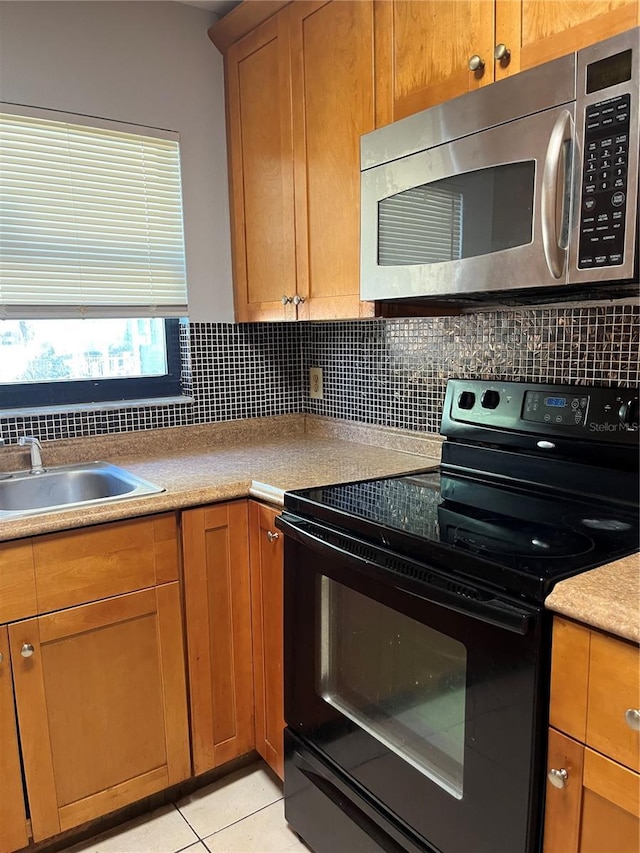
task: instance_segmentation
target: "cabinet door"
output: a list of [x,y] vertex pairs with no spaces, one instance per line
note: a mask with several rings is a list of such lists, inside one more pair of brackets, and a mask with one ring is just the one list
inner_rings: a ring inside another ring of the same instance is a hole
[[250,507],[251,578],[253,639],[256,749],[278,775],[283,778],[284,763],[283,746],[284,715],[283,704],[283,540],[274,523],[278,512],[252,501]]
[[[494,21],[494,3],[489,0],[457,0],[451,3],[440,0],[394,0],[376,3],[376,78],[378,106],[376,124],[380,126],[454,97],[493,81]],[[474,73],[469,71],[468,63],[472,55],[478,55],[485,63],[484,68]]]
[[7,627],[0,627],[0,853],[9,853],[27,845],[29,840],[27,832],[27,828],[15,712]]
[[559,788],[547,780],[543,853],[630,853],[638,848],[640,833],[640,775],[550,728],[547,770],[564,771],[566,776]]
[[627,853],[638,850],[640,835],[640,775],[589,749],[585,748],[583,779],[583,796],[580,853]]
[[251,653],[251,614],[248,539],[248,512],[246,500],[188,510],[183,515],[183,541],[185,597],[193,758],[195,774],[199,774],[248,752],[254,747],[253,684]]
[[526,69],[602,40],[638,25],[640,21],[640,4],[636,0],[543,0],[521,0],[520,68]]
[[119,808],[187,778],[190,773],[184,661],[179,588],[173,583],[65,610],[11,625],[9,632],[19,726],[34,840],[38,841]]
[[307,2],[293,2],[285,11],[290,15],[295,179],[296,250],[298,293],[304,300],[297,308],[300,319],[324,319],[354,317],[371,312],[373,306],[359,301],[360,207],[360,136],[374,128],[373,0],[342,0],[330,2]]
[[295,291],[295,252],[290,78],[287,15],[276,15],[251,34],[230,48],[226,57],[227,119],[230,171],[230,195],[236,320],[240,321],[296,319],[294,302],[282,305],[283,294],[293,298]]

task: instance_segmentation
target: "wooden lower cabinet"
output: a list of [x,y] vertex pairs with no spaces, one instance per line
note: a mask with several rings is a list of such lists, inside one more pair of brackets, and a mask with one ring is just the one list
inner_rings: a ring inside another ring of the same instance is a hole
[[557,788],[547,781],[544,847],[544,853],[637,853],[640,839],[640,775],[551,728],[549,736],[548,770],[564,770],[567,774],[562,788]]
[[250,751],[254,745],[253,692],[251,633],[251,611],[248,546],[248,501],[242,500],[187,510],[182,517],[185,605],[188,653],[189,693],[194,773],[199,774]]
[[18,721],[34,842],[45,839],[182,781],[190,775],[189,743],[179,583],[175,582],[67,609],[9,625],[9,636]]
[[0,853],[9,853],[27,845],[28,841],[27,824],[20,760],[18,737],[15,712],[7,627],[0,627]]
[[274,522],[280,512],[255,502],[250,502],[250,547],[253,641],[256,749],[278,775],[283,779],[284,767],[283,740],[284,721],[283,672],[283,539]]
[[637,717],[640,713],[640,650],[638,645],[556,616],[553,631],[551,692],[544,844],[544,853],[638,853],[640,845],[640,733],[637,727]]

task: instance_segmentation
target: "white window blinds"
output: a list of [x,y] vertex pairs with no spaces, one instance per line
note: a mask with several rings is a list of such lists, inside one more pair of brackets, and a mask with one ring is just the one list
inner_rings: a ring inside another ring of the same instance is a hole
[[0,316],[26,318],[159,316],[174,317],[187,315],[187,301],[178,135],[146,130],[144,135],[107,124],[92,126],[49,119],[37,113],[24,115],[3,111],[0,104]]
[[449,189],[422,185],[383,199],[378,206],[378,229],[379,233],[378,264],[391,266],[436,263],[461,259],[463,201],[461,193]]

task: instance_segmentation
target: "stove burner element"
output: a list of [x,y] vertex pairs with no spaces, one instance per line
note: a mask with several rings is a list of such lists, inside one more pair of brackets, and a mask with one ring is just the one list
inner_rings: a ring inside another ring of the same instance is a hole
[[621,531],[628,530],[632,527],[629,523],[613,518],[583,518],[578,521],[584,526],[595,530],[614,531]]
[[516,557],[554,558],[572,556],[590,551],[593,546],[591,539],[582,534],[523,521],[492,517],[483,519],[472,519],[468,517],[455,519],[456,513],[450,513],[450,517],[447,521],[444,538],[456,546],[480,554],[498,554]]

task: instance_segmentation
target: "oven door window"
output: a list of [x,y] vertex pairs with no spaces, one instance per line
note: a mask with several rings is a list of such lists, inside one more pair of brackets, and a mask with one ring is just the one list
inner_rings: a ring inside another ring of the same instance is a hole
[[421,265],[452,261],[484,255],[529,244],[532,240],[534,200],[535,162],[531,161],[505,164],[468,172],[417,186],[378,201],[378,264],[382,266]]
[[459,800],[463,794],[467,652],[462,643],[327,577],[318,577],[320,644],[318,657],[317,690],[323,699],[395,753]]

